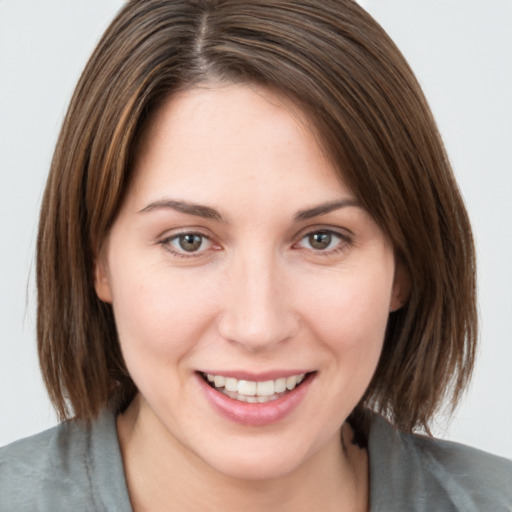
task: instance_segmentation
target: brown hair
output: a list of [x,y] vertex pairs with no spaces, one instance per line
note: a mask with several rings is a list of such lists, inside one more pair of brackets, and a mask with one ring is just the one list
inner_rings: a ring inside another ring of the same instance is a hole
[[383,351],[376,373],[356,412],[368,406],[387,415],[400,429],[424,428],[446,398],[454,407],[471,374],[476,344],[475,269],[473,241],[467,215],[434,121],[418,83],[402,55],[380,26],[352,0],[132,0],[123,7],[100,41],[78,82],[57,144],[42,205],[37,250],[38,322],[38,348],[43,375],[51,398],[61,418],[72,416],[91,421],[106,404],[118,411],[132,399],[137,390],[126,369],[120,349],[111,306],[98,300],[94,287],[95,254],[113,222],[129,182],[134,150],[142,125],[163,99],[174,92],[212,78],[233,82],[254,82],[284,92],[306,113],[332,161],[348,185],[391,240],[397,256],[410,275],[411,291],[407,305],[390,315]]

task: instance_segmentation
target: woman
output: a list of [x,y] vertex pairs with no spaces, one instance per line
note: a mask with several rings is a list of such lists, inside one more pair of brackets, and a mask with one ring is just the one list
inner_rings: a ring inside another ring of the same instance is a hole
[[474,251],[467,216],[431,115],[415,78],[391,40],[359,6],[349,1],[195,1],[141,0],[128,3],[105,33],[79,81],[58,142],[42,206],[37,260],[39,356],[48,390],[61,419],[75,418],[52,430],[4,449],[1,456],[1,510],[321,510],[511,510],[511,463],[466,447],[412,435],[414,429],[426,430],[443,400],[455,405],[471,374],[476,338]]

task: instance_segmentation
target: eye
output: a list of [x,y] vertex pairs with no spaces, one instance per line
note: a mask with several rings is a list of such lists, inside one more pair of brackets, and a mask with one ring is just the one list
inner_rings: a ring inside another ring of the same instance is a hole
[[204,252],[212,246],[212,242],[204,235],[197,233],[180,233],[182,234],[175,235],[166,239],[162,243],[174,254],[180,256],[196,255],[196,254]]
[[348,243],[347,237],[345,237],[339,233],[331,230],[318,230],[307,234],[302,238],[298,244],[299,247],[310,249],[319,252],[325,252],[330,253],[331,251],[342,250],[344,243]]

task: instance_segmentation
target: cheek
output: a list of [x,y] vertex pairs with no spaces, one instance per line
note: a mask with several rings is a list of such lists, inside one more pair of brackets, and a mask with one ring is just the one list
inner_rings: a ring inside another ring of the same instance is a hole
[[353,357],[357,359],[372,360],[378,359],[383,341],[389,313],[390,298],[392,283],[392,272],[385,272],[365,273],[351,271],[331,275],[322,286],[315,286],[315,293],[303,294],[308,299],[308,303],[303,309],[308,315],[306,321],[315,332],[318,338],[323,340],[332,351],[339,353],[345,358]]
[[113,307],[120,341],[124,356],[129,367],[131,362],[136,366],[146,361],[150,362],[175,361],[194,351],[203,333],[209,326],[214,313],[215,297],[211,289],[198,285],[196,280],[189,279],[187,275],[177,275],[172,271],[154,267],[133,269],[129,273],[120,268],[113,288]]

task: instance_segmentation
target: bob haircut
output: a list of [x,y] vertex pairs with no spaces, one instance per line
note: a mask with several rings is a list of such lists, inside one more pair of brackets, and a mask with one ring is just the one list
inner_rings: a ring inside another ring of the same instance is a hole
[[135,151],[144,124],[168,95],[207,82],[257,84],[285,94],[306,116],[310,126],[339,175],[388,237],[411,282],[407,305],[390,315],[381,356],[375,375],[350,420],[357,424],[368,407],[387,416],[399,428],[409,431],[420,427],[429,432],[429,422],[444,403],[454,408],[472,373],[477,335],[474,247],[469,221],[433,117],[411,69],[383,29],[352,0],[131,0],[124,6],[100,40],[77,85],[58,140],[42,204],[37,246],[37,330],[40,364],[49,395],[61,419],[73,416],[90,422],[104,406],[121,412],[137,392],[123,361],[111,306],[99,300],[95,292],[95,257],[115,219],[129,185]]

